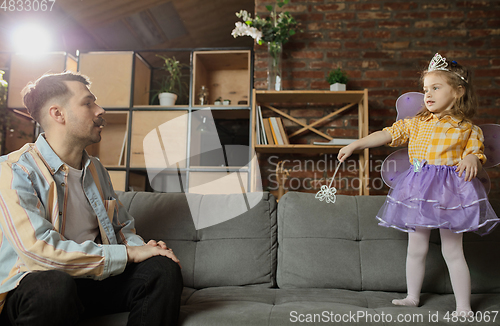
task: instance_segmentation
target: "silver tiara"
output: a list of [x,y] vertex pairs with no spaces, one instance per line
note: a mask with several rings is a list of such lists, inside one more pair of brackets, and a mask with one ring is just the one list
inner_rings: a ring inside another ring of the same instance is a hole
[[446,58],[444,58],[438,53],[436,53],[430,62],[427,70],[428,72],[437,70],[448,71],[454,73],[459,77],[465,82],[467,83],[468,82],[464,77],[453,71],[451,71],[447,68],[448,64],[446,61]]

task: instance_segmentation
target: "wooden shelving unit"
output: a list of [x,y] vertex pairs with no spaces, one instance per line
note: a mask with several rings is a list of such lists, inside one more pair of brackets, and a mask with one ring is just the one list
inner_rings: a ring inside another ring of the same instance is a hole
[[[92,155],[98,156],[103,163],[110,171],[117,190],[151,190],[156,191],[210,193],[227,193],[232,191],[228,175],[238,172],[243,180],[237,183],[238,192],[249,190],[250,175],[247,168],[245,173],[240,171],[246,165],[214,166],[213,157],[222,155],[223,151],[204,156],[201,165],[199,152],[203,152],[205,134],[199,132],[201,122],[194,118],[200,110],[210,108],[215,123],[227,120],[246,121],[246,141],[241,145],[247,145],[249,154],[251,145],[249,133],[252,107],[250,102],[251,84],[253,79],[252,50],[231,49],[213,50],[182,49],[177,52],[173,50],[157,50],[158,55],[174,56],[190,67],[185,73],[189,73],[189,102],[169,107],[151,105],[149,101],[151,92],[156,86],[153,80],[161,62],[152,51],[144,52],[119,51],[113,52],[95,52],[81,53],[79,59],[79,71],[88,76],[92,82],[91,89],[97,98],[97,103],[107,111],[105,118],[109,123],[103,130],[101,143],[88,148]],[[199,105],[198,92],[202,84],[209,89],[208,104]],[[214,106],[217,97],[231,100],[231,105]],[[220,146],[230,145],[221,136]],[[147,172],[152,169],[157,170],[154,175]],[[223,127],[217,126],[216,134]]]
[[[345,111],[357,106],[358,112],[358,137],[361,138],[367,136],[369,123],[368,116],[368,89],[361,91],[347,91],[343,92],[321,91],[268,91],[254,90],[253,97],[254,108],[252,118],[252,134],[251,138],[252,148],[258,153],[271,153],[282,154],[286,153],[307,154],[319,154],[323,153],[328,154],[336,153],[344,146],[336,145],[315,145],[293,144],[293,138],[291,137],[307,132],[313,132],[328,140],[332,140],[332,137],[323,133],[314,127],[320,125],[326,121],[340,116]],[[260,105],[262,109],[267,109],[273,111],[276,115],[294,122],[302,126],[297,132],[287,135],[291,138],[290,145],[258,145],[256,132],[257,114],[256,105]],[[283,104],[300,103],[334,105],[344,105],[340,108],[309,125],[305,124],[291,116],[282,110],[275,108],[273,103]],[[359,193],[361,195],[369,195],[368,181],[369,179],[369,150],[365,149],[358,152],[359,156],[359,178],[362,182]]]

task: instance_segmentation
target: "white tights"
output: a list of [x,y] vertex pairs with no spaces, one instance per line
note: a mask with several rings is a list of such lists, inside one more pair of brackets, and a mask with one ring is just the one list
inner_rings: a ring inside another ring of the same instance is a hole
[[[448,268],[453,289],[456,301],[456,313],[467,313],[471,311],[470,301],[471,289],[471,283],[469,270],[463,252],[462,238],[464,237],[462,233],[455,233],[447,229],[440,229],[440,233],[442,246],[442,253]],[[406,268],[407,289],[408,293],[406,299],[397,300],[393,300],[393,304],[397,305],[412,306],[418,306],[425,272],[425,261],[429,246],[430,229],[416,229],[416,231],[409,234],[409,238]]]

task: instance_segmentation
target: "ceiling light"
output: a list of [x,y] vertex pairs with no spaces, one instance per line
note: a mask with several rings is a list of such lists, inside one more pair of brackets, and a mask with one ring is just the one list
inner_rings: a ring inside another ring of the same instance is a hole
[[23,25],[18,28],[13,32],[12,37],[12,41],[15,52],[27,53],[34,54],[38,54],[43,52],[47,52],[50,48],[51,43],[51,39],[49,33],[43,28],[39,26],[35,25]]

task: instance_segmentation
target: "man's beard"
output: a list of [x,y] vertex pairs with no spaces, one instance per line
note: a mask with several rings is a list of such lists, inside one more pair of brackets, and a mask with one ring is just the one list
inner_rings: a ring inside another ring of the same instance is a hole
[[106,126],[106,120],[101,117],[99,117],[94,120],[93,121],[93,122],[96,127],[100,127],[101,129],[105,127],[103,126]]

